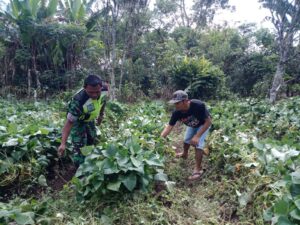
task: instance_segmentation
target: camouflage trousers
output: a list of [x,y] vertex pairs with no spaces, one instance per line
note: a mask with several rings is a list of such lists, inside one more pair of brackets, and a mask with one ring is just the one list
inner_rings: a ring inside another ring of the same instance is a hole
[[73,147],[73,154],[72,158],[74,162],[75,165],[78,166],[82,163],[84,162],[84,158],[85,158],[82,154],[80,150],[83,146],[96,144],[95,143],[96,135],[96,129],[94,121],[90,121],[92,122],[75,122],[73,125],[71,132],[71,136]]

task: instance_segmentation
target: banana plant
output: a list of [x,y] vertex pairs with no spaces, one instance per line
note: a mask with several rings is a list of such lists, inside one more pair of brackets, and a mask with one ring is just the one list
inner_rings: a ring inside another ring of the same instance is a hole
[[61,18],[63,18],[69,22],[79,23],[83,23],[86,18],[87,14],[89,14],[91,12],[91,8],[95,0],[85,1],[87,0],[60,0],[59,3],[59,8],[60,8],[58,13],[59,13]]
[[48,0],[50,1],[44,0],[10,0],[10,3],[6,12],[6,16],[11,19],[13,19],[15,22],[26,19],[30,19],[37,22],[50,17],[53,17],[57,10],[58,0]]

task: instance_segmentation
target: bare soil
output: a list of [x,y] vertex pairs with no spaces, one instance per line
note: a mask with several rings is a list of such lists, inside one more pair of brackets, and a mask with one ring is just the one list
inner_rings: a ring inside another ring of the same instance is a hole
[[[38,184],[32,184],[28,186],[26,182],[21,182],[19,178],[15,179],[14,182],[9,185],[4,187],[0,187],[0,201],[7,202],[17,196],[24,198],[36,197],[37,198],[41,197],[44,192],[48,190],[55,192],[62,190],[64,185],[68,183],[72,178],[75,174],[77,169],[72,162],[68,161],[60,161],[53,165],[49,166],[45,174],[46,180],[48,186],[44,187]],[[32,182],[30,179],[28,182]]]

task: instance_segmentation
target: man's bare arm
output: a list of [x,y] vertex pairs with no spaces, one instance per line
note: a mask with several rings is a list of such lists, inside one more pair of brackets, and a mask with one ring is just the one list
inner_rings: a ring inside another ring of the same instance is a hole
[[164,129],[161,134],[161,137],[166,138],[164,137],[168,136],[171,131],[172,131],[173,127],[174,126],[168,125],[164,128]]

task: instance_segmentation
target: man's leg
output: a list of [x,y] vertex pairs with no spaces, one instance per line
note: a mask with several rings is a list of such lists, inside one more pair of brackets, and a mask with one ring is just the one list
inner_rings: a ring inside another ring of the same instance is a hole
[[[201,177],[203,173],[202,167],[203,151],[205,144],[205,139],[208,133],[209,129],[207,129],[202,135],[199,140],[198,144],[195,148],[195,165],[193,173],[189,178],[189,180],[193,180],[197,179]],[[202,128],[200,127],[199,127],[198,130]]]
[[83,163],[85,158],[81,153],[80,149],[84,146],[85,146],[87,142],[87,138],[86,125],[83,123],[76,123],[75,125],[74,123],[71,133],[71,135],[73,147],[73,154],[72,159],[77,169],[82,163]]
[[195,165],[194,172],[200,172],[202,168],[201,166],[202,162],[203,155],[203,151],[204,150],[200,149],[195,148]]
[[176,157],[181,157],[185,159],[187,159],[188,155],[188,151],[190,146],[190,141],[194,135],[196,131],[195,129],[191,127],[187,127],[184,139],[183,148],[183,152],[178,153],[177,152]]
[[82,154],[80,150],[83,147],[82,143],[73,143],[73,154],[72,159],[75,166],[77,168],[83,163],[85,158]]
[[93,145],[97,144],[96,141],[96,129],[95,124],[94,122],[91,122],[87,123],[86,129],[87,137],[87,141],[86,145]]
[[188,152],[190,145],[191,144],[184,143],[183,146],[183,152],[180,152],[176,154],[176,157],[180,157],[186,159],[188,158]]

